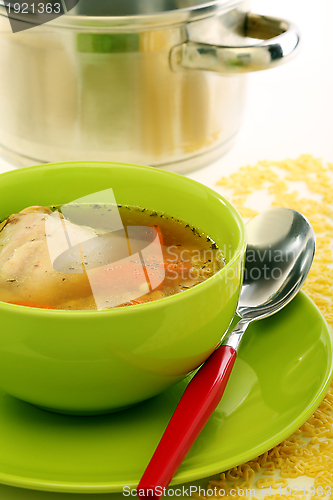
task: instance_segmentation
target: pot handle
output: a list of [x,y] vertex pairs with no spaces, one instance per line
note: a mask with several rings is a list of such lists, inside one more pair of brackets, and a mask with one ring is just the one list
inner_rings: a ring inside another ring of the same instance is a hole
[[233,46],[221,46],[189,41],[174,47],[170,53],[172,69],[176,70],[181,68],[207,70],[227,74],[252,72],[271,68],[287,61],[295,54],[300,42],[300,37],[298,29],[294,24],[281,19],[248,13],[245,22],[245,36],[262,40],[261,42],[255,45]]

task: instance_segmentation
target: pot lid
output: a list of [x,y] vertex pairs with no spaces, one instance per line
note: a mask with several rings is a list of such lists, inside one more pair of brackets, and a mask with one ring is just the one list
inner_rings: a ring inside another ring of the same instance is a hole
[[[48,26],[60,27],[98,31],[100,29],[104,31],[108,28],[119,31],[137,30],[143,27],[155,28],[161,26],[180,24],[209,17],[223,10],[229,10],[242,3],[245,0],[213,0],[206,2],[201,0],[85,0],[59,0],[62,6],[67,5],[70,10],[65,9],[65,15],[59,15],[49,22]],[[27,23],[39,25],[38,16],[31,13],[16,13],[13,5],[23,4],[13,0],[0,0],[0,15],[8,15],[13,19]],[[12,7],[10,15],[6,6],[10,3]],[[70,8],[71,4],[75,7]]]
[[216,0],[212,1],[194,0],[93,0],[79,0],[78,4],[68,14],[72,15],[113,17],[144,16],[164,13],[166,12],[177,11],[178,15],[182,11],[199,10],[219,4],[219,5],[228,3],[228,0]]

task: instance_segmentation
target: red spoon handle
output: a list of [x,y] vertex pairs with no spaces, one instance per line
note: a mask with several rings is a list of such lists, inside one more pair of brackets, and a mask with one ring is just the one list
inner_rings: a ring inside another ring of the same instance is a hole
[[143,499],[152,498],[158,499],[163,493],[163,488],[167,487],[183,460],[212,414],[222,397],[236,358],[236,351],[230,346],[221,345],[202,366],[193,378],[187,387],[142,477],[137,489],[138,496]]

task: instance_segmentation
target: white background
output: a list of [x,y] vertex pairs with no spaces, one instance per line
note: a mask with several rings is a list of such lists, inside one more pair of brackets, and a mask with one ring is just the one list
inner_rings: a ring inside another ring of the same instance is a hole
[[[217,179],[243,165],[255,163],[259,159],[283,159],[287,157],[295,158],[304,153],[309,153],[333,162],[333,33],[332,27],[333,15],[333,0],[252,0],[252,12],[293,20],[299,26],[302,36],[302,48],[297,57],[289,63],[269,71],[254,73],[249,76],[248,102],[243,126],[233,149],[213,164],[190,175],[193,178],[214,187]],[[0,500],[74,500],[80,495],[53,494],[21,490],[0,485]],[[114,498],[114,495],[87,495],[86,500]],[[0,159],[0,172],[12,168]]]
[[215,180],[242,165],[257,163],[258,159],[280,160],[290,157],[295,158],[302,154],[307,153],[333,161],[333,0],[252,0],[252,12],[279,17],[292,21],[298,25],[302,36],[301,50],[296,57],[288,63],[268,71],[258,72],[249,75],[247,107],[244,121],[235,146],[222,158],[210,166],[193,173],[190,177],[214,187]]

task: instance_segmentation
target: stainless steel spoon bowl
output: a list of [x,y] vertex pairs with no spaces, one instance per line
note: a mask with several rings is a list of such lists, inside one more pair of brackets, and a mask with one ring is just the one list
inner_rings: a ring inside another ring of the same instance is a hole
[[137,488],[138,496],[143,499],[148,496],[157,499],[171,480],[176,471],[218,404],[223,394],[237,355],[237,350],[246,329],[251,322],[272,315],[289,303],[299,290],[308,274],[311,266],[315,250],[315,239],[313,229],[305,217],[299,212],[284,208],[275,208],[264,212],[252,219],[247,225],[248,243],[243,284],[236,313],[242,318],[236,326],[198,371],[187,387]]
[[266,211],[253,218],[247,225],[247,244],[246,261],[243,284],[236,313],[242,318],[230,335],[223,341],[223,345],[228,345],[236,350],[248,325],[251,321],[264,318],[273,314],[290,302],[305,281],[311,266],[315,251],[315,237],[312,227],[303,214],[294,210],[285,208],[275,208]]

